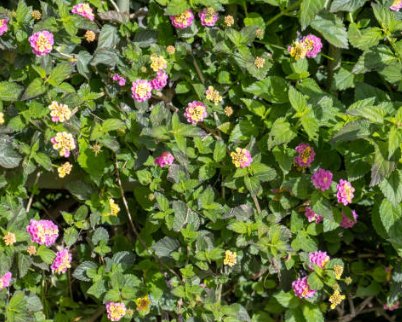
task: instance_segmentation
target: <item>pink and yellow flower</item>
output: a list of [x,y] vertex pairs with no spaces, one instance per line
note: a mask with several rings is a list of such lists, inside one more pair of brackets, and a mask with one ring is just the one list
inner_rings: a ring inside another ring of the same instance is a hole
[[33,52],[36,56],[44,56],[50,53],[52,50],[54,42],[54,37],[52,33],[46,30],[42,30],[44,31],[40,31],[33,34],[29,37],[29,41]]
[[332,172],[324,169],[319,168],[319,169],[315,171],[311,178],[313,184],[315,188],[321,190],[321,191],[325,191],[329,189],[331,185],[333,176]]
[[317,251],[315,252],[309,253],[309,257],[310,267],[311,268],[313,269],[315,265],[321,268],[324,268],[327,263],[329,262],[330,258],[327,254],[326,252],[321,251]]
[[384,310],[391,311],[393,311],[399,308],[400,307],[400,303],[401,302],[398,301],[394,302],[395,303],[388,305],[386,302],[383,306]]
[[239,148],[236,148],[235,152],[231,152],[232,163],[234,164],[236,168],[245,168],[250,166],[253,160],[251,154],[249,150],[242,148],[244,149],[237,147]]
[[73,137],[71,133],[65,132],[58,132],[55,137],[51,138],[51,142],[53,145],[53,149],[58,150],[60,156],[68,157],[70,156],[70,152],[76,148],[75,142]]
[[59,274],[65,273],[71,266],[72,256],[68,249],[64,249],[62,250],[57,252],[56,256],[52,264],[51,265],[51,269],[54,273]]
[[58,174],[58,175],[60,178],[64,178],[66,175],[70,174],[73,166],[72,165],[70,162],[66,162],[57,168]]
[[93,21],[95,18],[93,11],[89,4],[85,3],[81,3],[74,6],[73,7],[71,12],[74,14],[76,14],[81,16],[89,20]]
[[302,277],[304,278],[299,278],[296,280],[292,282],[292,287],[294,292],[297,297],[302,298],[309,298],[313,297],[316,293],[316,290],[312,290],[309,286],[307,281],[307,277]]
[[353,219],[351,219],[343,213],[342,214],[342,219],[340,225],[343,228],[347,229],[351,228],[357,223],[358,215],[356,212],[357,211],[352,210],[352,213]]
[[171,22],[174,27],[180,29],[184,29],[190,27],[192,24],[194,19],[194,15],[192,11],[189,9],[188,9],[178,15],[172,16],[170,16],[170,18]]
[[165,151],[159,157],[155,158],[154,163],[160,167],[165,167],[165,166],[173,164],[173,163],[175,159],[173,155],[169,152]]
[[311,58],[315,58],[321,51],[323,46],[320,38],[312,34],[310,34],[302,38],[302,42],[303,42],[307,50],[306,55],[306,57]]
[[132,83],[132,89],[131,87],[132,95],[133,99],[138,102],[142,102],[146,101],[150,99],[152,95],[152,85],[149,81],[140,79]]
[[168,75],[165,71],[161,70],[159,70],[155,78],[151,80],[151,84],[154,90],[161,90],[167,85],[168,79]]
[[402,9],[402,0],[394,0],[391,6],[390,7],[391,10],[396,11],[400,11],[398,10]]
[[10,286],[12,278],[12,274],[11,272],[7,272],[1,277],[0,278],[0,290],[6,288]]
[[194,125],[198,123],[199,122],[201,122],[208,116],[206,107],[202,102],[198,101],[191,101],[187,106],[185,110],[184,116],[186,117],[188,123],[190,123]]
[[51,112],[50,113],[52,121],[56,123],[60,122],[64,122],[70,119],[71,115],[72,115],[71,111],[67,105],[58,103],[59,102],[54,101],[47,107],[49,108]]
[[200,19],[201,23],[203,26],[212,27],[215,25],[219,17],[218,13],[215,9],[211,8],[204,8],[199,14]]
[[59,233],[58,227],[52,221],[48,220],[37,220],[31,219],[29,224],[26,229],[31,238],[32,242],[42,245],[51,246],[55,243],[58,237]]
[[315,153],[313,148],[309,145],[305,143],[303,143],[298,145],[295,149],[298,154],[295,158],[295,160],[294,160],[296,164],[297,165],[302,168],[306,168],[310,166],[314,160],[315,156]]
[[115,73],[112,78],[113,81],[117,82],[120,87],[125,86],[126,82],[126,79],[120,75],[116,73]]
[[205,93],[207,100],[208,100],[214,103],[214,105],[217,105],[222,102],[223,99],[219,92],[212,86],[208,86],[208,88]]
[[346,180],[343,179],[342,178],[337,186],[337,198],[339,203],[341,203],[345,206],[353,202],[352,201],[354,196],[354,192],[355,190],[351,184],[351,183]]
[[305,210],[305,215],[308,221],[311,222],[315,221],[317,224],[323,221],[323,217],[315,213],[310,207],[306,207]]
[[155,72],[157,72],[161,70],[165,70],[167,67],[167,62],[165,58],[156,54],[152,54],[150,57],[151,63],[150,68]]
[[303,59],[306,57],[308,50],[308,49],[304,43],[300,41],[294,41],[292,45],[288,46],[288,51],[291,57],[293,57],[296,61],[302,59]]
[[118,321],[122,319],[125,315],[127,311],[125,304],[121,302],[122,303],[116,302],[108,302],[106,305],[107,316],[110,321]]
[[0,19],[0,36],[1,36],[7,32],[8,30],[8,19],[4,18],[5,19]]

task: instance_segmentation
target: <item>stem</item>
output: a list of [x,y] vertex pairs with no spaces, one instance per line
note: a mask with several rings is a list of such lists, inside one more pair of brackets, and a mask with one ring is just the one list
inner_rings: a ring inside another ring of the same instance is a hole
[[205,83],[205,79],[199,66],[194,56],[193,57],[193,64],[195,68],[199,78],[203,85]]
[[129,13],[130,9],[130,0],[117,0],[117,5],[120,11],[120,12],[124,12]]
[[261,212],[261,209],[257,198],[256,196],[252,194],[253,195],[251,195],[257,210],[258,214],[262,213]]
[[41,172],[38,172],[36,175],[36,177],[32,188],[32,192],[27,205],[26,210],[27,214],[29,212],[32,205],[35,190],[38,183],[38,181],[41,175]]
[[295,9],[300,5],[301,1],[302,0],[298,0],[298,1],[291,5],[283,11],[282,11],[268,21],[266,24],[268,26],[284,15],[288,14],[291,11]]

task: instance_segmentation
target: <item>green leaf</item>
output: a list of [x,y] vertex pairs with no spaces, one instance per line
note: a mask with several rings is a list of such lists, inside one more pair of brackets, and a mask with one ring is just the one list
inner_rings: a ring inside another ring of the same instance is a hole
[[97,244],[101,241],[103,241],[107,243],[109,239],[109,235],[108,231],[104,228],[102,227],[98,227],[95,231],[92,237],[92,243],[95,245],[99,245]]
[[22,25],[26,25],[30,22],[31,18],[31,16],[32,8],[27,6],[24,0],[18,2],[18,6],[15,12],[15,18],[18,24],[22,26]]
[[88,67],[90,62],[92,59],[92,55],[90,54],[86,51],[81,51],[78,53],[77,60],[77,69],[78,73],[85,77],[87,79],[89,79],[90,75],[90,72]]
[[71,247],[77,240],[79,235],[77,230],[73,227],[68,227],[68,228],[64,230],[63,240],[67,247]]
[[55,86],[55,87],[59,85],[66,79],[70,76],[73,70],[71,63],[63,62],[59,64],[51,71],[47,81],[50,85]]
[[76,268],[73,274],[73,277],[81,281],[85,281],[88,282],[92,280],[87,276],[87,271],[90,269],[95,269],[97,268],[97,264],[93,262],[89,261],[84,261]]
[[17,84],[12,82],[11,82],[4,81],[0,82],[0,101],[17,101],[23,89],[23,87]]
[[257,195],[261,189],[261,185],[260,180],[256,177],[245,176],[244,179],[245,186],[252,195]]
[[299,113],[303,113],[308,107],[307,101],[305,97],[292,86],[289,86],[289,90],[288,94],[289,96],[289,100],[292,106],[295,110],[295,111]]
[[30,321],[31,319],[30,315],[26,307],[27,304],[25,299],[25,295],[23,291],[16,291],[9,301],[7,306],[6,309],[6,317],[5,321],[10,322],[23,322]]
[[277,76],[269,76],[262,80],[258,81],[252,84],[244,90],[268,101],[274,103],[283,103],[288,102],[288,96],[287,91],[288,85],[286,81],[282,78]]
[[381,202],[381,204],[379,210],[381,221],[387,233],[391,233],[389,232],[393,229],[395,229],[396,225],[400,226],[401,225],[402,213],[401,205],[393,206],[389,200],[385,199]]
[[374,186],[380,183],[383,179],[388,177],[394,170],[396,166],[395,162],[392,160],[387,160],[384,155],[385,155],[384,146],[379,144],[375,146],[374,161],[371,170],[371,179],[370,186]]
[[94,297],[99,299],[102,295],[104,293],[107,291],[106,287],[105,282],[104,280],[100,280],[96,282],[87,290],[87,293],[93,295]]
[[177,249],[180,245],[180,243],[175,239],[166,236],[153,245],[153,249],[158,257],[169,257],[171,253]]
[[304,0],[301,2],[300,11],[300,16],[299,18],[302,29],[303,30],[312,22],[315,17],[325,6],[325,0]]
[[224,142],[222,141],[216,141],[214,149],[213,156],[214,161],[219,162],[223,159],[225,158],[227,152],[226,151],[226,146]]
[[9,168],[7,169],[18,167],[19,164],[21,160],[21,156],[13,149],[11,138],[5,135],[1,135],[3,136],[0,136],[0,166],[4,168]]
[[331,12],[335,12],[342,11],[352,12],[362,7],[369,0],[334,0],[331,5],[330,10]]
[[318,290],[322,289],[324,285],[320,278],[317,274],[318,273],[313,272],[308,276],[308,280],[307,278],[308,283],[311,288],[311,289]]
[[165,12],[166,15],[178,15],[185,11],[185,10],[189,9],[189,5],[188,5],[187,1],[181,0],[171,0],[168,5]]
[[296,136],[296,134],[293,129],[293,128],[289,122],[287,122],[285,118],[280,118],[276,119],[272,126],[269,136],[268,141],[268,148],[271,149],[275,146],[283,144],[286,144],[293,140]]
[[395,151],[400,148],[400,146],[402,142],[402,134],[400,130],[396,127],[394,127],[394,126],[390,128],[388,135],[388,158],[391,158]]
[[379,44],[379,43],[383,37],[383,34],[381,29],[377,27],[368,28],[364,29],[359,29],[357,24],[351,23],[349,26],[348,34],[349,40],[352,46],[362,50],[366,50]]
[[28,100],[36,97],[41,95],[46,92],[46,87],[44,84],[42,79],[40,78],[36,78],[30,83],[24,92],[21,98],[21,100]]
[[379,187],[382,192],[387,199],[396,207],[402,200],[402,172],[399,170],[395,170],[391,175],[390,177],[383,180],[379,185]]
[[348,48],[348,44],[347,35],[346,29],[341,19],[333,14],[329,13],[324,13],[317,15],[311,24],[312,28],[320,32],[323,36],[328,42],[336,47],[343,48]]
[[118,44],[119,40],[118,32],[116,27],[109,25],[104,25],[101,30],[98,41],[97,51],[100,49],[113,49]]
[[[303,314],[306,321],[323,322],[325,321],[324,316],[320,309],[320,306],[315,305],[310,303],[305,303],[302,307]],[[312,288],[311,284],[310,285]]]
[[288,308],[294,308],[298,306],[299,304],[299,302],[295,295],[291,292],[285,292],[282,290],[275,294],[274,293],[274,297],[283,307]]
[[50,249],[42,245],[38,248],[37,253],[37,254],[42,260],[44,262],[47,264],[51,264],[56,256],[54,252]]
[[107,132],[114,131],[125,128],[125,123],[122,121],[118,119],[106,119],[102,124],[102,130],[107,133]]
[[18,253],[17,258],[18,264],[18,268],[19,276],[20,278],[24,277],[27,273],[32,264],[32,258],[29,256],[22,253]]

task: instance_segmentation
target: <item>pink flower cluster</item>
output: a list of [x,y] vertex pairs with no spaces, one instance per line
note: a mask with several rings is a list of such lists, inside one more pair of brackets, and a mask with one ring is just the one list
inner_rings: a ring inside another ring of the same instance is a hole
[[342,178],[337,186],[337,198],[339,203],[341,203],[345,206],[353,202],[352,201],[354,196],[354,192],[355,190],[351,184],[351,183],[346,180],[343,179]]
[[1,36],[7,32],[8,30],[8,19],[0,19],[0,36]]
[[115,73],[112,78],[113,81],[117,82],[120,87],[125,86],[126,82],[126,79],[120,75],[116,73]]
[[152,86],[150,82],[146,80],[140,79],[132,83],[132,89],[131,87],[132,95],[133,99],[138,102],[142,102],[146,101],[150,99],[152,95]]
[[54,42],[54,38],[52,33],[46,30],[42,30],[44,31],[40,31],[33,34],[29,37],[29,41],[33,52],[36,56],[44,56],[50,53],[52,50]]
[[106,305],[107,316],[110,321],[118,321],[122,319],[126,313],[127,312],[125,304],[121,302],[108,302]]
[[0,278],[0,290],[6,288],[10,286],[11,281],[12,277],[12,273],[11,272],[7,272],[1,277]]
[[202,26],[213,27],[216,23],[219,17],[217,11],[212,8],[204,8],[199,14],[200,19],[201,23]]
[[165,151],[159,157],[155,158],[154,163],[160,167],[166,167],[164,166],[173,164],[175,159],[173,155],[169,152]]
[[352,213],[353,219],[351,219],[343,213],[342,214],[342,219],[340,225],[343,228],[347,229],[351,228],[357,223],[358,215],[356,212],[357,211],[352,210]]
[[67,250],[69,249],[64,249],[62,250],[57,252],[56,256],[52,264],[51,265],[51,269],[54,273],[58,274],[65,273],[69,267],[70,269],[71,267],[72,256],[71,253]]
[[398,301],[394,302],[394,303],[390,305],[389,306],[386,302],[383,306],[384,310],[393,311],[399,308],[400,306],[400,302]]
[[319,168],[317,171],[315,171],[311,178],[313,184],[315,188],[321,190],[321,191],[325,191],[329,189],[331,185],[333,176],[332,172],[324,169]]
[[312,290],[309,286],[307,282],[307,277],[302,277],[304,278],[299,278],[296,280],[292,282],[292,287],[294,292],[297,297],[302,298],[309,298],[313,297],[316,293],[316,290]]
[[323,46],[320,38],[312,34],[310,34],[302,38],[302,41],[305,45],[307,49],[306,57],[311,58],[315,58],[321,51]]
[[164,88],[167,84],[168,80],[168,74],[163,70],[159,70],[155,78],[151,80],[151,84],[153,89],[156,90],[160,90]]
[[315,252],[309,253],[310,268],[313,269],[315,265],[321,268],[324,268],[327,263],[329,262],[330,258],[327,254],[326,252],[321,251],[317,251]]
[[396,11],[400,11],[398,10],[402,9],[402,0],[394,0],[391,6],[390,7],[391,10]]
[[294,160],[297,165],[302,168],[306,168],[310,166],[314,160],[315,156],[315,152],[313,148],[309,145],[305,143],[303,143],[298,145],[295,149],[298,154],[295,158]]
[[171,22],[174,27],[180,29],[184,29],[190,27],[192,24],[194,19],[194,15],[191,9],[188,9],[178,15],[172,16],[170,16],[170,18]]
[[52,221],[48,220],[37,220],[31,219],[29,224],[26,229],[30,236],[32,241],[41,245],[49,246],[53,245],[58,237],[59,233],[58,227]]
[[305,210],[305,215],[308,221],[311,222],[315,221],[317,224],[323,221],[323,217],[315,213],[310,207],[306,207]]
[[85,3],[81,3],[74,6],[73,7],[71,12],[74,14],[76,14],[81,16],[89,20],[93,21],[95,18],[93,11],[89,4]]
[[208,116],[205,104],[199,101],[193,101],[189,103],[188,103],[187,107],[185,110],[184,116],[186,117],[188,123],[190,123],[194,125],[198,123],[199,122],[201,122]]

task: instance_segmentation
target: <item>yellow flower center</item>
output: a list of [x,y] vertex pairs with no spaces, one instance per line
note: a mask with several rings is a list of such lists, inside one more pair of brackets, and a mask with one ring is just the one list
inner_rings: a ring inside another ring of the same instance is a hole
[[40,34],[38,37],[37,42],[37,46],[39,50],[39,51],[43,51],[48,50],[52,48],[51,43],[50,45],[49,41],[44,35]]

